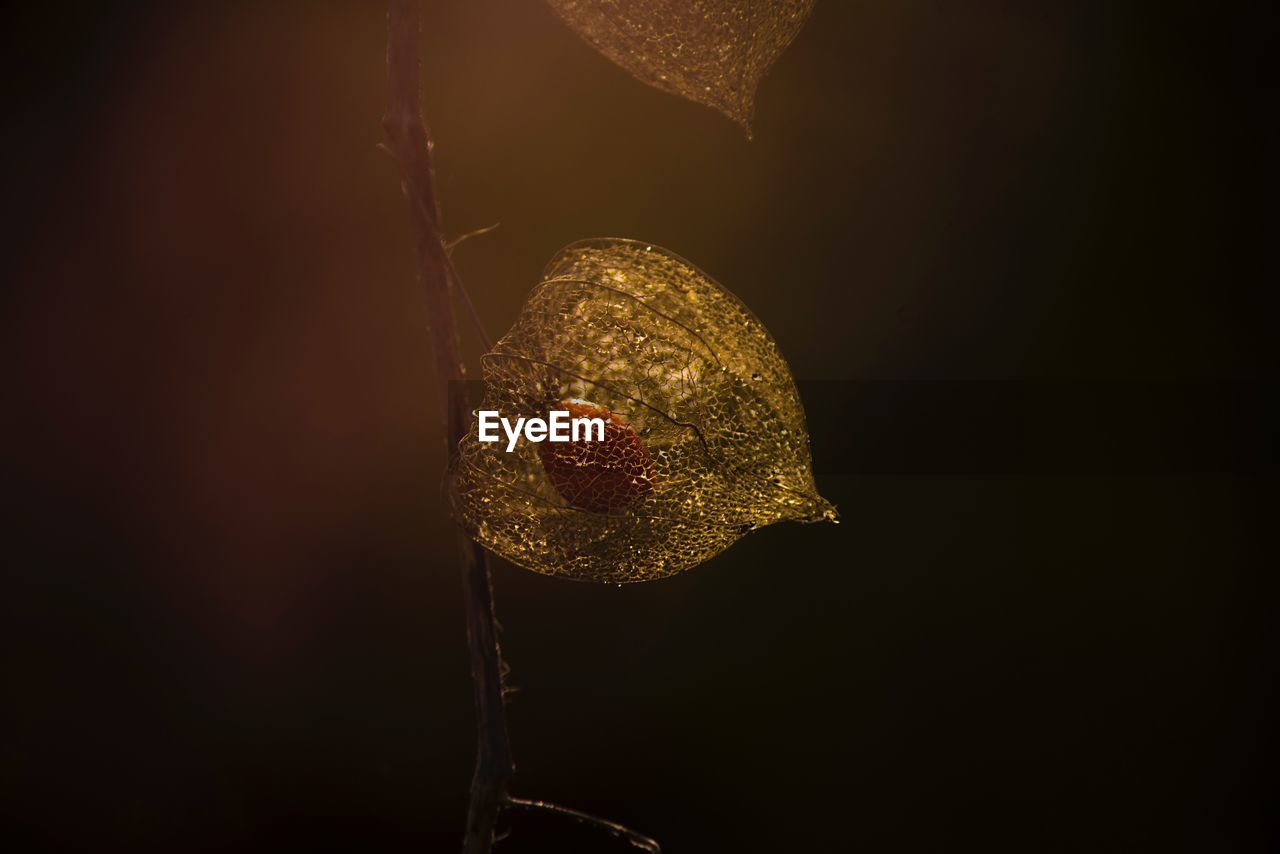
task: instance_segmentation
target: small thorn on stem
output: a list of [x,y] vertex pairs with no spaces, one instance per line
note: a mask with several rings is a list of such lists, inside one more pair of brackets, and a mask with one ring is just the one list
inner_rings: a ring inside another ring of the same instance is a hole
[[494,224],[465,233],[454,239],[445,243],[446,250],[451,253],[454,248],[471,238],[489,233],[498,228],[502,224],[496,221]]

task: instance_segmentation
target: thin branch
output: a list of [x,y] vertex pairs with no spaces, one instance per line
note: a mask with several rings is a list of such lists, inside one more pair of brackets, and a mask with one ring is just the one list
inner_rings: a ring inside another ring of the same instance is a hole
[[[400,165],[415,237],[419,280],[424,290],[438,389],[443,405],[450,461],[470,421],[470,407],[463,385],[463,366],[451,294],[458,283],[442,236],[435,190],[430,138],[419,108],[419,53],[420,20],[418,0],[390,0],[388,18],[388,107],[383,119],[388,149]],[[465,854],[490,854],[498,813],[503,806],[513,768],[503,705],[502,667],[486,551],[459,531],[466,581],[466,617],[477,720],[477,755],[464,841]]]
[[545,801],[508,797],[507,802],[510,806],[535,811],[541,811],[572,819],[597,828],[609,833],[615,837],[625,840],[635,847],[653,854],[661,854],[661,848],[657,841],[610,820]]
[[444,244],[450,273],[454,283],[460,292],[476,333],[486,353],[493,348],[493,342],[486,330],[480,317],[470,293],[461,279],[452,258],[452,254],[454,249],[468,239],[488,233],[498,228],[501,223],[495,223],[489,226],[466,233]]
[[449,245],[446,244],[446,257],[449,273],[452,281],[458,288],[462,296],[475,330],[484,350],[487,352],[493,349],[493,343],[484,326],[469,291],[463,283],[449,252]]

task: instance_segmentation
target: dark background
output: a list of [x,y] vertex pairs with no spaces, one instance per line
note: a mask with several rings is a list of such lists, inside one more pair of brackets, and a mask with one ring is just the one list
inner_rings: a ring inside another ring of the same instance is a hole
[[[424,80],[446,226],[455,234],[501,221],[455,254],[491,332],[503,331],[555,249],[583,236],[630,236],[672,247],[726,283],[766,322],[804,384],[820,490],[842,508],[843,524],[765,528],[683,577],[621,589],[542,578],[498,561],[494,586],[515,696],[509,710],[519,793],[599,812],[660,838],[668,851],[1232,851],[1259,848],[1250,780],[1265,733],[1250,654],[1263,639],[1250,615],[1275,509],[1273,460],[1251,411],[1273,395],[1266,249],[1273,139],[1258,128],[1271,99],[1254,97],[1262,27],[1237,10],[1188,4],[871,3],[826,1],[760,88],[754,143],[719,115],[644,87],[588,49],[539,2],[440,0],[426,14]],[[474,749],[457,550],[440,493],[443,452],[406,212],[394,163],[377,148],[383,104],[384,10],[375,2],[11,5],[4,14],[6,189],[6,458],[5,829],[28,851],[452,851],[459,842]],[[626,849],[559,820],[513,817],[502,852]]]

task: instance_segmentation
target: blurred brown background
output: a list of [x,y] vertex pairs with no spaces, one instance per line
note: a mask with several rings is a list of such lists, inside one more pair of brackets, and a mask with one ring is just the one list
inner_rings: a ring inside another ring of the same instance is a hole
[[[844,511],[843,525],[768,528],[683,578],[620,590],[545,579],[498,562],[494,582],[515,695],[510,711],[519,792],[599,812],[659,837],[670,851],[1245,851],[1252,837],[1246,781],[1263,727],[1242,662],[1256,637],[1244,617],[1275,492],[1246,465],[1134,474],[1121,462],[1074,472],[991,472],[888,465],[871,474],[832,464],[846,442],[877,455],[853,408],[852,381],[1084,381],[1179,381],[1270,380],[1268,316],[1256,295],[1264,222],[1248,209],[1264,195],[1249,19],[1188,4],[865,3],[825,0],[759,91],[755,143],[718,115],[641,86],[587,48],[539,2],[443,0],[426,4],[423,77],[446,225],[456,234],[501,221],[455,254],[490,332],[501,333],[554,250],[582,236],[630,236],[672,247],[726,283],[766,322],[816,401],[810,411],[820,488]],[[5,12],[7,206],[5,323],[8,516],[6,827],[25,850],[454,851],[460,838],[474,743],[458,567],[439,487],[443,453],[406,213],[394,163],[380,151],[385,13],[379,2],[232,3],[61,7],[18,3]],[[502,851],[621,850],[625,847],[550,819],[515,818]]]

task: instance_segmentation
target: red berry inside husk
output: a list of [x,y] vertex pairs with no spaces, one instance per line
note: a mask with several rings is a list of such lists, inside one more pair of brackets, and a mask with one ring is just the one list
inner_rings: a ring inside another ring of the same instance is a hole
[[538,451],[543,468],[554,487],[569,504],[593,512],[611,512],[627,507],[650,493],[654,487],[654,467],[651,457],[633,427],[623,417],[603,407],[583,401],[561,400],[559,406],[570,413],[570,418],[601,418],[605,423],[603,441],[596,440],[599,431],[589,431],[573,442],[539,442]]

